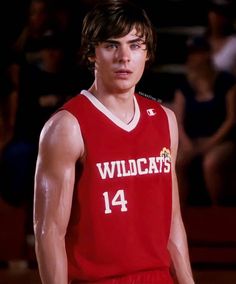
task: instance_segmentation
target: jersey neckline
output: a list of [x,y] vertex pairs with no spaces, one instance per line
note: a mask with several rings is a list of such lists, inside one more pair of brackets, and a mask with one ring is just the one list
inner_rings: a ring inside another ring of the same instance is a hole
[[134,100],[134,114],[133,118],[129,124],[127,124],[120,119],[116,116],[107,108],[93,95],[88,91],[86,90],[82,90],[81,93],[83,95],[101,112],[110,120],[116,125],[122,129],[128,132],[132,131],[137,125],[139,121],[140,117],[140,111],[138,103],[136,98],[135,95],[133,96]]

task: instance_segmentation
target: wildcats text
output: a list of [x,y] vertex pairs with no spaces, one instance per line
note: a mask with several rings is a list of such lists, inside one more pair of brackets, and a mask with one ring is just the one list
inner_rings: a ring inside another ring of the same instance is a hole
[[155,157],[150,157],[146,158],[144,157],[136,159],[110,161],[108,161],[101,163],[97,163],[96,165],[98,169],[100,175],[102,179],[122,177],[153,174],[164,173],[169,173],[171,169],[171,160],[169,155],[162,155]]

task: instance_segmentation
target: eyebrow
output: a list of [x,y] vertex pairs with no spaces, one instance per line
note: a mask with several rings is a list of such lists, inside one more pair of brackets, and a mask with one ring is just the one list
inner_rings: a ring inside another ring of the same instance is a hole
[[[140,37],[137,37],[137,38],[127,41],[128,44],[137,43],[145,44],[146,43],[144,39]],[[104,40],[104,43],[119,44],[120,44],[120,41],[115,39],[106,39],[108,40]]]

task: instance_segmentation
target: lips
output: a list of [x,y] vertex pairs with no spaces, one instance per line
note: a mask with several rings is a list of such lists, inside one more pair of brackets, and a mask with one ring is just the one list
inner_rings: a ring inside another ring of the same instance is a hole
[[115,70],[115,74],[117,78],[122,79],[127,79],[132,73],[130,70],[126,69],[121,69],[116,71]]
[[127,69],[118,69],[120,70],[116,70],[115,73],[118,74],[130,74],[133,72],[131,70]]

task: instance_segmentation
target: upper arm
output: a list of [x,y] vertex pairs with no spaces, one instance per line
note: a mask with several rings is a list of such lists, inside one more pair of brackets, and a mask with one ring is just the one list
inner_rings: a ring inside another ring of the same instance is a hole
[[177,89],[175,92],[173,104],[173,109],[176,116],[177,120],[179,124],[183,123],[185,111],[185,98],[181,90]]
[[170,231],[169,239],[168,244],[168,248],[174,267],[179,283],[194,283],[192,275],[190,261],[188,251],[188,246],[186,233],[181,214],[179,199],[178,186],[175,168],[176,159],[178,147],[178,131],[176,119],[174,113],[169,109],[165,109],[168,117],[170,131],[171,145],[171,150],[172,172],[172,215]]
[[176,173],[176,168],[175,170],[176,165],[177,151],[178,151],[179,137],[178,129],[176,117],[173,111],[167,108],[164,108],[166,112],[168,119],[170,133],[171,147],[171,155],[172,175],[172,222],[174,219],[174,217],[182,215],[180,213],[179,194],[178,189],[178,185]]
[[76,161],[83,155],[83,142],[79,125],[75,117],[66,111],[61,111],[54,115],[44,126],[40,135],[39,148],[35,174],[34,219],[34,225],[36,236],[46,236],[53,232],[63,237],[64,236],[70,215],[75,176],[75,167]]
[[179,137],[177,122],[176,117],[174,112],[168,108],[164,107],[164,109],[167,115],[169,127],[170,134],[171,148],[171,153],[172,169],[175,174],[175,166],[177,154]]

